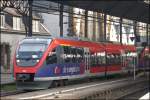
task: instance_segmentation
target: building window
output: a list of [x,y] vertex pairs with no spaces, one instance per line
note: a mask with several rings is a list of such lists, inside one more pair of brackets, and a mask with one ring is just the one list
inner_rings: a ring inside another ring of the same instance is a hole
[[0,16],[1,20],[0,18],[1,21],[0,28],[4,28],[5,18],[5,17],[2,13]]
[[39,20],[34,20],[32,21],[33,25],[32,27],[33,31],[34,32],[39,32]]
[[21,25],[21,21],[20,17],[13,17],[13,29],[16,30],[20,30]]

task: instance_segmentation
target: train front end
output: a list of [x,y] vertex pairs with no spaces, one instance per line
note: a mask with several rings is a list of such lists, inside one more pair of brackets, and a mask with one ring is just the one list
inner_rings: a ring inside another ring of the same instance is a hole
[[32,37],[30,38],[26,38],[19,42],[19,44],[16,50],[16,51],[13,64],[14,66],[14,80],[15,78],[17,88],[20,89],[26,90],[31,89],[42,89],[48,87],[49,83],[44,81],[36,81],[35,78],[36,74],[38,71],[38,69],[42,67],[44,63],[44,60],[47,54],[46,53],[48,50],[50,44],[52,40],[49,38],[40,38]]

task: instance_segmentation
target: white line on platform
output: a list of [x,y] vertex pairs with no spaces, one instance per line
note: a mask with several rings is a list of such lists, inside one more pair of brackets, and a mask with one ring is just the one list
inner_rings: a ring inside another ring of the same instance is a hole
[[148,93],[141,97],[139,100],[149,100],[150,98],[150,93],[148,91]]
[[77,90],[83,89],[91,87],[93,87],[104,84],[109,84],[110,83],[117,82],[125,80],[128,80],[126,79],[123,79],[115,81],[100,83],[101,84],[96,84],[85,86],[80,87],[76,88],[74,88],[66,90],[59,91],[46,94],[34,96],[29,97],[19,98],[17,99],[35,99],[47,96],[49,96],[60,93],[60,92],[63,93],[72,91]]

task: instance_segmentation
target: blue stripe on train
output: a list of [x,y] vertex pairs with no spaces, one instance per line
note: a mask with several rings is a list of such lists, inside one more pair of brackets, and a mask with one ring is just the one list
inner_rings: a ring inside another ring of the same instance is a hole
[[38,69],[39,70],[35,73],[35,77],[50,77],[59,76],[74,75],[78,75],[83,73],[84,72],[84,68],[83,64],[75,63],[68,63],[64,64],[53,64],[45,65]]

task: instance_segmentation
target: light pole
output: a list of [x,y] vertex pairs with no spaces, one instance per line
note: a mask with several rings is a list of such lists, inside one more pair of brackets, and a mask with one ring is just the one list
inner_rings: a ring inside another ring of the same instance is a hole
[[32,6],[33,0],[29,0],[29,28],[28,35],[29,37],[32,36]]
[[135,56],[133,61],[134,61],[133,65],[134,63],[134,81],[135,79],[135,73],[136,75],[135,70]]

